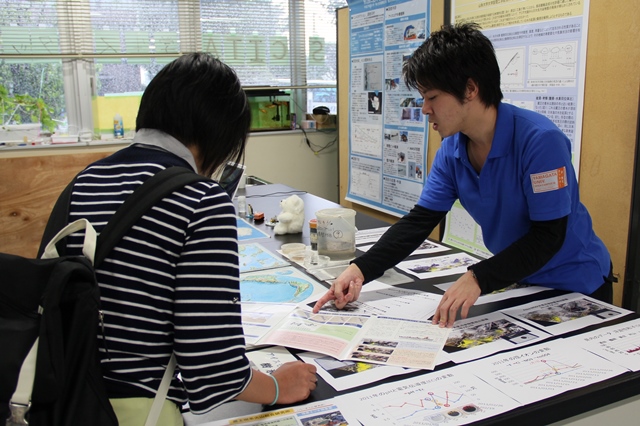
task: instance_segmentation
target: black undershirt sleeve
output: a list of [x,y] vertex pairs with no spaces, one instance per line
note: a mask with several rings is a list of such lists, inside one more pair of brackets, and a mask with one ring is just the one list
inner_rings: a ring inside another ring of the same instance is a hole
[[498,290],[518,282],[542,268],[560,249],[563,245],[567,229],[568,216],[548,221],[533,221],[530,231],[501,252],[470,267],[475,275],[483,294]]
[[411,211],[388,229],[375,245],[364,254],[352,261],[358,266],[365,278],[365,283],[382,276],[386,270],[393,267],[409,255],[422,243],[445,216],[447,212],[435,211],[416,205]]
[[[547,221],[533,221],[528,233],[501,252],[470,267],[476,276],[483,294],[498,290],[520,281],[543,267],[561,249],[566,234],[568,217]],[[389,229],[371,249],[353,261],[363,273],[366,283],[383,275],[386,270],[393,267],[408,256],[422,243],[445,216],[446,212],[432,210],[416,205],[412,210]]]

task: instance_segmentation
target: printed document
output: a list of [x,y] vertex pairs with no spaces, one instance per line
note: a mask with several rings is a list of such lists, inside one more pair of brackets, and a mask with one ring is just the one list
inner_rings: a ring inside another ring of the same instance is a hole
[[339,312],[333,312],[313,314],[308,307],[299,307],[259,340],[257,344],[269,344],[285,346],[329,355],[340,360],[358,360],[373,363],[431,370],[435,367],[437,354],[441,351],[451,329],[432,325],[430,321],[424,321],[361,315]]

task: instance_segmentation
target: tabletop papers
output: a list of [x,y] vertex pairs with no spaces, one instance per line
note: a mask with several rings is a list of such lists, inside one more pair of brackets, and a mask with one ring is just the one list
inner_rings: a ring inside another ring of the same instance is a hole
[[407,273],[415,276],[421,279],[426,279],[457,274],[462,274],[466,272],[468,267],[478,262],[478,259],[465,253],[451,254],[403,261],[398,264],[397,268]]
[[443,295],[416,290],[394,287],[375,280],[364,285],[357,301],[348,303],[344,309],[339,310],[331,303],[326,304],[320,312],[347,312],[366,315],[381,315],[391,317],[425,321],[432,317]]
[[259,425],[263,426],[268,425],[295,426],[324,425],[357,426],[361,425],[356,419],[346,412],[341,411],[333,399],[318,402],[249,415],[211,422],[204,423],[200,426],[228,426],[232,425],[255,426]]
[[594,331],[581,334],[566,339],[569,343],[583,348],[593,353],[611,361],[632,371],[640,371],[640,318],[623,323],[600,328]]
[[282,303],[306,303],[316,300],[327,291],[327,288],[317,281],[292,266],[289,267],[243,273],[240,274],[240,284],[241,300],[244,301]]
[[450,330],[433,325],[428,321],[422,321],[373,316],[359,315],[341,312],[332,312],[313,314],[310,309],[297,308],[256,343],[280,345],[329,355],[340,360],[356,360],[379,364],[432,370],[436,364],[436,357],[442,349]]
[[467,369],[467,374],[473,374],[492,386],[510,396],[522,404],[529,404],[570,390],[579,388],[611,378],[628,371],[624,368],[578,347],[564,339],[557,339],[506,353],[494,355],[490,357],[459,366]]
[[339,407],[355,416],[364,426],[454,425],[466,424],[497,415],[520,406],[517,402],[466,371],[460,370],[460,365],[445,370],[395,382],[348,394],[335,398]]
[[444,346],[444,350],[452,361],[459,363],[468,361],[541,341],[551,336],[551,335],[534,327],[507,316],[499,312],[493,312],[487,314],[456,321]]
[[508,315],[533,325],[551,334],[558,335],[577,330],[592,325],[601,324],[606,321],[619,318],[633,312],[598,300],[579,293],[572,293],[537,301],[501,311]]
[[239,263],[240,273],[290,266],[289,262],[279,257],[258,243],[238,244],[239,256]]

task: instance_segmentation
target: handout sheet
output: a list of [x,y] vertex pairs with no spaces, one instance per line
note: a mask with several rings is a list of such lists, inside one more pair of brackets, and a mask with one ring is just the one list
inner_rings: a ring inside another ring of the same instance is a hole
[[611,378],[629,371],[624,368],[578,347],[564,339],[556,339],[506,353],[496,355],[458,366],[455,368],[464,368],[468,375],[474,374],[482,380],[523,404],[533,403],[573,389],[579,388]]
[[359,299],[346,305],[344,309],[338,311],[332,303],[326,304],[320,312],[346,312],[365,315],[375,315],[409,319],[422,320],[426,321],[433,315],[443,295],[416,290],[394,287],[375,280],[363,286]]
[[[543,291],[550,290],[550,288],[546,287],[532,285],[520,284],[516,283],[499,290],[489,293],[480,296],[474,305],[479,305],[494,302],[501,300],[524,296],[536,293]],[[455,283],[453,282],[446,282],[448,283],[437,284],[434,286],[444,291],[445,291]]]
[[407,426],[416,425],[460,425],[479,421],[509,411],[521,405],[517,402],[471,374],[459,370],[461,366],[456,366],[445,370],[403,380],[340,396],[335,399],[338,405],[351,413],[364,425]]
[[551,335],[534,327],[507,316],[499,312],[494,312],[466,319],[457,320],[454,325],[444,346],[444,350],[452,361],[459,363],[481,358],[495,353],[520,347],[544,340]]
[[423,321],[351,314],[342,312],[333,312],[313,314],[309,307],[298,307],[256,343],[279,345],[325,354],[340,360],[358,360],[374,363],[432,370],[435,366],[437,354],[441,351],[450,329],[442,328],[427,321]]
[[633,371],[640,371],[640,318],[623,323],[600,328],[592,332],[584,333],[566,339],[569,343],[583,348],[610,361]]
[[560,335],[572,331],[578,330],[587,326],[601,323],[630,314],[631,311],[606,303],[579,293],[569,293],[569,294],[537,301],[501,311],[508,315],[533,325],[551,334]]
[[356,418],[349,414],[348,411],[342,411],[335,403],[335,399],[322,400],[323,401],[285,408],[276,410],[211,422],[201,424],[200,426],[229,426],[233,425],[254,426],[260,425],[261,426],[271,425],[276,426],[299,426],[322,425],[357,426],[361,426]]
[[253,302],[242,302],[241,307],[241,312],[242,324],[244,332],[245,342],[249,347],[252,346],[274,326],[293,311],[297,305],[290,303],[275,303]]
[[[338,360],[330,356],[312,352],[303,352],[297,354],[303,362],[316,366],[318,375],[324,379],[328,384],[338,391],[349,389],[368,384],[394,376],[411,372],[417,370],[395,366],[376,364],[360,361],[352,361],[348,360],[344,361]],[[447,358],[443,358],[445,362],[449,360]]]
[[415,276],[421,279],[426,279],[457,274],[462,274],[467,271],[467,267],[477,263],[479,260],[465,253],[459,253],[409,260],[401,262],[396,267],[407,273]]
[[[447,247],[437,243],[427,240],[425,240],[421,245],[412,252],[409,256],[422,255],[451,250],[451,249]],[[366,252],[374,245],[372,244],[366,245],[357,246],[357,249],[361,251]]]

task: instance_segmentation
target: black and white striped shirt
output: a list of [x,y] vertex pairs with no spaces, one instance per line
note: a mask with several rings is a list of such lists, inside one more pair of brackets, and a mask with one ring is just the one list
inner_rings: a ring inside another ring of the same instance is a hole
[[[188,400],[192,412],[198,414],[206,412],[225,401],[232,399],[246,387],[252,374],[245,352],[245,345],[241,323],[236,219],[234,207],[228,196],[217,183],[210,181],[189,185],[165,198],[143,216],[108,256],[97,271],[105,320],[105,329],[108,358],[101,340],[101,351],[105,380],[110,397],[154,397],[171,354],[175,350],[182,383],[174,379],[168,397],[181,405]],[[115,211],[142,182],[162,169],[174,165],[189,166],[188,162],[165,150],[133,145],[91,165],[79,175],[73,190],[69,221],[87,217],[99,234]],[[68,240],[68,254],[81,254],[82,234],[75,234]]]

